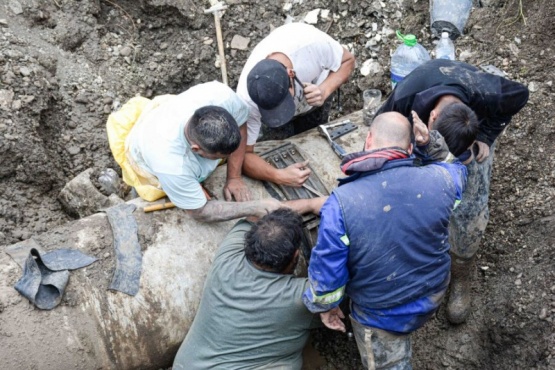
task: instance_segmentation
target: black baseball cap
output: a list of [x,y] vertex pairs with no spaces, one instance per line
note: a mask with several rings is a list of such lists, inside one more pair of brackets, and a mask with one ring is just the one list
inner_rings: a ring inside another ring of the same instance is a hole
[[268,126],[273,128],[282,126],[292,119],[296,110],[293,98],[289,92],[290,82],[286,67],[278,61],[270,59],[264,59],[256,64],[247,76],[247,87],[250,98],[257,104],[261,114],[262,122]]

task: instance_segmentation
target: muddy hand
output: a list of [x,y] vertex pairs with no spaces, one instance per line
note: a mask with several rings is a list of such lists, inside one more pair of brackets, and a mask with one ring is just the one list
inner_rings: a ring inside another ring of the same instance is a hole
[[289,208],[301,214],[314,213],[312,214],[318,215],[323,205],[327,200],[329,196],[324,196],[322,197],[306,199],[299,199],[286,201],[282,203],[284,206]]
[[285,168],[280,170],[280,174],[279,183],[285,185],[295,187],[301,187],[311,174],[311,170],[307,167],[309,162],[308,160],[306,161],[292,164]]
[[325,100],[324,98],[324,94],[323,92],[318,85],[311,84],[307,83],[304,83],[304,95],[307,102],[310,106],[318,107],[323,105]]
[[343,313],[339,307],[336,307],[328,311],[320,314],[322,322],[328,328],[333,330],[337,330],[342,332],[346,332],[345,324],[342,321],[345,317]]
[[412,116],[413,120],[413,130],[415,138],[416,144],[418,146],[422,146],[428,144],[429,140],[429,131],[426,125],[424,124],[415,111],[411,111]]
[[476,160],[480,163],[482,162],[489,157],[490,151],[490,150],[489,146],[485,143],[476,140],[475,143],[476,143],[478,148],[478,152],[476,155]]
[[273,198],[267,198],[259,201],[260,206],[256,212],[255,217],[262,217],[269,213],[270,213],[282,207],[283,207],[283,203]]
[[248,201],[250,200],[250,192],[248,188],[244,182],[241,178],[233,178],[227,180],[224,189],[224,196],[226,201],[231,201],[234,199],[239,202]]

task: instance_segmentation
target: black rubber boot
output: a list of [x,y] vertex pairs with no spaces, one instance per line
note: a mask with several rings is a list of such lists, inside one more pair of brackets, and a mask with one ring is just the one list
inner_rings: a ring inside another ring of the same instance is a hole
[[474,257],[470,259],[462,259],[452,255],[451,276],[450,289],[446,312],[447,318],[452,324],[459,324],[464,323],[470,314],[471,302],[471,282],[474,271],[475,270]]

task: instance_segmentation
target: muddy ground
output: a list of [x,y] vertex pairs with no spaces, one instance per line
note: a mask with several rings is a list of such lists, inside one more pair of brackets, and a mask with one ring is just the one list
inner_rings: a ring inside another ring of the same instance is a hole
[[[111,167],[117,169],[109,151],[104,125],[107,115],[137,93],[146,97],[179,92],[195,84],[221,78],[213,17],[202,12],[210,3],[189,0],[1,0],[0,5],[0,231],[0,244],[9,245],[73,220],[57,199],[64,184],[90,167],[97,171]],[[530,88],[530,101],[501,136],[497,147],[490,198],[491,218],[478,260],[474,291],[473,313],[466,324],[451,327],[442,310],[414,338],[414,368],[422,369],[555,369],[555,265],[555,164],[552,155],[555,145],[553,65],[555,54],[555,4],[548,0],[476,0],[463,37],[456,41],[458,59],[477,65],[490,63]],[[389,69],[390,54],[398,44],[393,33],[395,29],[415,34],[428,50],[433,49],[427,0],[367,1],[339,0],[271,2],[228,0],[229,8],[221,18],[230,86],[235,87],[243,64],[251,50],[265,35],[288,19],[303,20],[309,11],[322,8],[316,24],[354,52],[358,64],[351,81],[342,88],[341,101],[333,105],[333,118],[350,113],[361,108],[361,91],[370,87],[381,89],[384,96],[390,94]],[[326,363],[308,364],[320,369],[356,369],[360,367],[356,346],[344,336],[320,329],[314,335],[314,346],[323,354]],[[4,303],[0,296],[0,315]]]

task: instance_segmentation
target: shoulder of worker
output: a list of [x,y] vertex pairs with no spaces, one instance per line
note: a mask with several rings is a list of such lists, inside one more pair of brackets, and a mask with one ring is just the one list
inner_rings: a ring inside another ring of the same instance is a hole
[[339,42],[326,33],[311,25],[303,23],[290,23],[277,28],[258,44],[253,51],[254,54],[258,49],[271,48],[273,52],[282,52],[284,53],[293,52],[307,45],[322,44],[327,46],[331,44],[340,46]]
[[247,137],[248,137],[247,145],[254,145],[257,140],[261,125],[261,115],[258,107],[250,97],[248,93],[247,84],[246,85],[247,76],[255,62],[258,62],[258,59],[251,59],[249,58],[240,76],[237,88],[237,96],[245,103],[248,108],[248,116],[246,120],[248,129]]
[[245,245],[245,237],[247,233],[253,227],[253,223],[245,219],[241,219],[236,223],[224,238],[220,244],[216,255],[214,260],[221,258],[228,258],[232,254],[239,253],[243,253]]
[[486,96],[495,99],[494,104],[498,105],[499,115],[512,116],[522,109],[528,101],[529,95],[529,90],[526,86],[516,81],[510,80],[504,77],[499,76],[484,72],[483,75],[487,75],[487,79],[489,80],[492,87],[493,93]]
[[245,101],[239,95],[226,85],[217,81],[213,81],[194,86],[182,93],[178,96],[179,100],[178,104],[185,106],[193,106],[199,108],[208,105],[214,105],[226,109],[232,115],[239,125],[241,125],[246,122],[249,112],[249,107]]
[[[327,35],[326,33],[320,30],[316,27],[306,23],[296,22],[292,22],[278,27],[267,36],[267,38],[276,36],[282,36],[285,34],[292,36],[303,36],[307,34],[318,35]],[[292,38],[294,39],[289,39],[289,43],[296,39]]]
[[231,88],[224,84],[218,81],[214,81],[198,84],[191,87],[178,95],[178,97],[196,98],[213,99],[215,95],[222,94],[226,97],[234,96],[235,92]]
[[527,103],[529,96],[529,91],[526,86],[518,82],[507,79],[504,77],[481,71],[475,74],[475,78],[469,86],[468,90],[471,94],[468,105],[473,109],[480,119],[485,118],[492,124],[496,122],[503,127],[506,124],[508,119],[519,112]]

